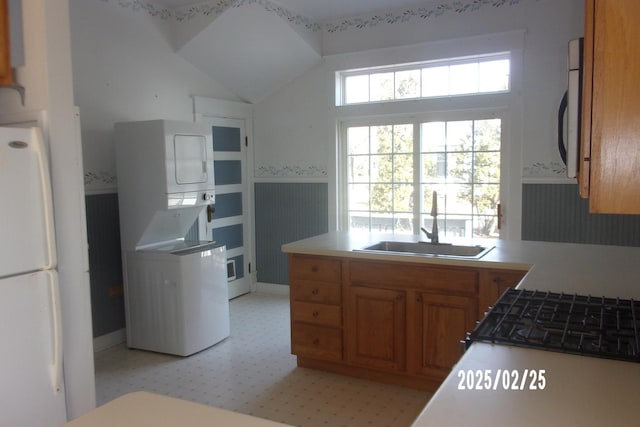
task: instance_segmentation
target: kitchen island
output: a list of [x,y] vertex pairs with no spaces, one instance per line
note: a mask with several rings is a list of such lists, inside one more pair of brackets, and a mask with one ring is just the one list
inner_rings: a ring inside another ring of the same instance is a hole
[[[480,343],[474,343],[452,369],[427,406],[415,421],[415,426],[472,425],[537,425],[638,425],[634,407],[640,400],[640,391],[637,386],[640,376],[640,364],[546,351]],[[334,232],[285,245],[282,250],[288,253],[356,259],[433,264],[441,266],[521,270],[528,270],[518,288],[531,289],[612,297],[640,299],[640,248],[500,240],[490,243],[496,246],[479,260],[364,252],[358,250],[381,241],[420,241],[422,236],[380,235]],[[537,382],[538,390],[506,388],[502,382],[488,390],[479,390],[475,383],[470,391],[461,380],[467,373],[497,375],[499,371],[515,372],[521,376],[532,371],[544,379],[544,383]],[[476,244],[487,244],[479,240]]]

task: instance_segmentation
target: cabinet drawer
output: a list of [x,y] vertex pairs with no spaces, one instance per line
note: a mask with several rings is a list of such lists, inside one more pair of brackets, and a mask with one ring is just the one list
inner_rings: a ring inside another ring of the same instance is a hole
[[342,323],[341,307],[336,305],[332,305],[293,301],[292,317],[294,322],[303,322],[312,323],[320,325],[340,327]]
[[334,328],[297,323],[293,323],[292,334],[292,353],[301,356],[305,356],[325,359],[338,360],[342,360],[342,330]]
[[314,302],[326,304],[333,304],[337,305],[341,304],[341,287],[340,283],[330,283],[298,279],[291,283],[290,291],[293,300],[302,301]]
[[327,258],[295,255],[291,255],[290,260],[290,279],[301,279],[332,282],[340,282],[341,278],[341,263],[339,260]]
[[438,292],[448,294],[453,293],[475,295],[477,291],[478,273],[474,270],[447,268],[411,264],[401,265],[397,263],[363,262],[359,261],[350,263],[349,270],[349,277],[351,284],[368,285],[366,286],[377,285],[384,287],[394,286],[419,290]]

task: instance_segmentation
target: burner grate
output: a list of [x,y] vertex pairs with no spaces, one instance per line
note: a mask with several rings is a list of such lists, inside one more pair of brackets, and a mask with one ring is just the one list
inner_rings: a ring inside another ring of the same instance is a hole
[[479,341],[534,348],[629,361],[640,362],[640,340],[638,332],[640,328],[640,305],[634,300],[526,290],[507,289],[485,317],[468,336],[465,342],[467,348],[475,341]]

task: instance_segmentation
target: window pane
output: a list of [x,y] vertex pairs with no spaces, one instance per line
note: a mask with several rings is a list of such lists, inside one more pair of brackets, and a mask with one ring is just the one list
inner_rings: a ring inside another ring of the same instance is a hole
[[499,236],[499,232],[497,229],[497,216],[475,216],[473,219],[473,223],[474,237],[489,237],[496,238]]
[[479,65],[479,88],[480,92],[505,91],[509,89],[510,67],[510,62],[507,58],[502,60],[481,62]]
[[459,94],[466,94],[478,92],[478,63],[472,63],[468,64],[451,65],[450,69],[450,89],[449,93],[452,95]]
[[449,66],[442,66],[440,67],[436,67],[424,68],[422,71],[422,96],[426,97],[445,96],[449,94]]
[[422,176],[421,178],[422,182],[438,182],[443,181],[445,168],[445,153],[435,153],[433,154],[422,154]]
[[397,214],[393,216],[393,230],[395,233],[408,234],[413,234],[413,229],[412,218],[410,214]]
[[370,230],[370,217],[368,212],[349,212],[349,229],[354,230]]
[[369,100],[368,94],[369,94],[369,75],[360,75],[358,76],[349,76],[345,78],[345,100],[346,104],[351,103],[368,102]]
[[392,153],[392,134],[393,126],[373,126],[370,129],[371,143],[370,152],[373,154]]
[[476,152],[474,156],[474,176],[473,181],[477,183],[500,183],[500,152]]
[[456,183],[470,183],[472,179],[473,163],[473,156],[471,152],[456,152],[447,154],[447,182]]
[[447,187],[446,210],[447,213],[458,214],[466,214],[470,215],[473,213],[472,200],[474,187],[471,185],[457,185],[453,184]]
[[413,182],[414,177],[413,168],[413,154],[403,154],[401,155],[394,155],[393,176],[393,181],[398,183],[409,182]]
[[369,127],[350,127],[347,132],[348,149],[347,150],[348,154],[369,154]]
[[392,182],[392,178],[393,160],[391,155],[375,155],[371,157],[371,168],[370,172],[371,178],[371,182],[379,182],[388,183]]
[[473,121],[451,121],[446,123],[446,135],[447,151],[466,151],[471,150],[472,140],[472,129]]
[[393,130],[394,152],[397,153],[413,153],[413,124],[407,124],[405,125],[394,125]]
[[422,142],[421,149],[423,152],[444,151],[446,142],[446,126],[445,122],[429,122],[421,124],[421,133]]
[[370,209],[370,205],[369,198],[370,200],[369,188],[369,184],[349,184],[348,201],[348,209],[351,211],[358,210],[362,210],[367,211]]
[[476,151],[485,150],[492,150],[499,151],[501,144],[501,119],[490,119],[488,120],[476,120],[474,124],[474,142]]
[[421,93],[420,88],[420,80],[421,74],[419,69],[415,69],[416,70],[399,71],[395,73],[395,95],[396,99],[411,98],[415,98],[420,97]]
[[370,202],[372,211],[381,212],[392,212],[392,184],[373,184],[371,192],[371,200]]
[[394,100],[394,72],[389,72],[387,73],[378,73],[370,75],[370,101]]
[[394,187],[394,211],[398,212],[413,213],[413,185],[409,184],[395,184]]
[[348,156],[348,182],[352,183],[361,182],[370,182],[369,169],[369,156]]
[[468,238],[472,237],[473,226],[472,219],[471,215],[454,215],[447,215],[445,223],[441,229],[445,231],[447,237],[463,237]]
[[486,185],[476,185],[474,188],[473,205],[475,214],[497,215],[497,205],[499,201],[499,184],[488,184]]

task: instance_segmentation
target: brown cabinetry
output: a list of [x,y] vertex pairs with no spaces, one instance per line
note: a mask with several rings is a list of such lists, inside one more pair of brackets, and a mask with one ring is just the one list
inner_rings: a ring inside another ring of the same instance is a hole
[[414,317],[416,330],[416,335],[409,350],[412,361],[412,371],[418,374],[428,376],[436,380],[443,380],[461,356],[461,346],[460,342],[474,327],[477,316],[477,302],[475,296],[463,296],[436,294],[425,292],[416,292]]
[[504,292],[508,288],[513,288],[517,286],[523,278],[527,272],[520,270],[509,270],[487,269],[482,269],[480,272],[480,285],[478,297],[478,320],[484,317],[484,314]]
[[9,19],[8,14],[8,0],[0,0],[0,85],[11,85],[13,82],[12,75],[12,71],[10,59]]
[[291,254],[290,259],[290,276],[292,353],[298,356],[298,365],[434,391],[462,355],[461,342],[474,327],[476,322],[506,287],[517,285],[526,272],[522,271],[488,269],[405,262],[380,261]]
[[640,122],[640,87],[638,80],[640,73],[640,49],[637,26],[640,19],[640,3],[636,0],[585,0],[585,31],[583,73],[582,136],[580,169],[578,178],[581,196],[589,198],[590,211],[594,213],[608,213],[635,214],[640,213]]
[[405,371],[406,329],[406,292],[401,290],[382,289],[354,286],[348,290],[349,297],[346,316],[347,335],[346,350],[348,362],[365,367],[369,367],[393,371]]
[[337,259],[297,255],[290,255],[290,275],[291,331],[292,353],[303,356],[324,360],[343,360],[342,330],[341,261]]

